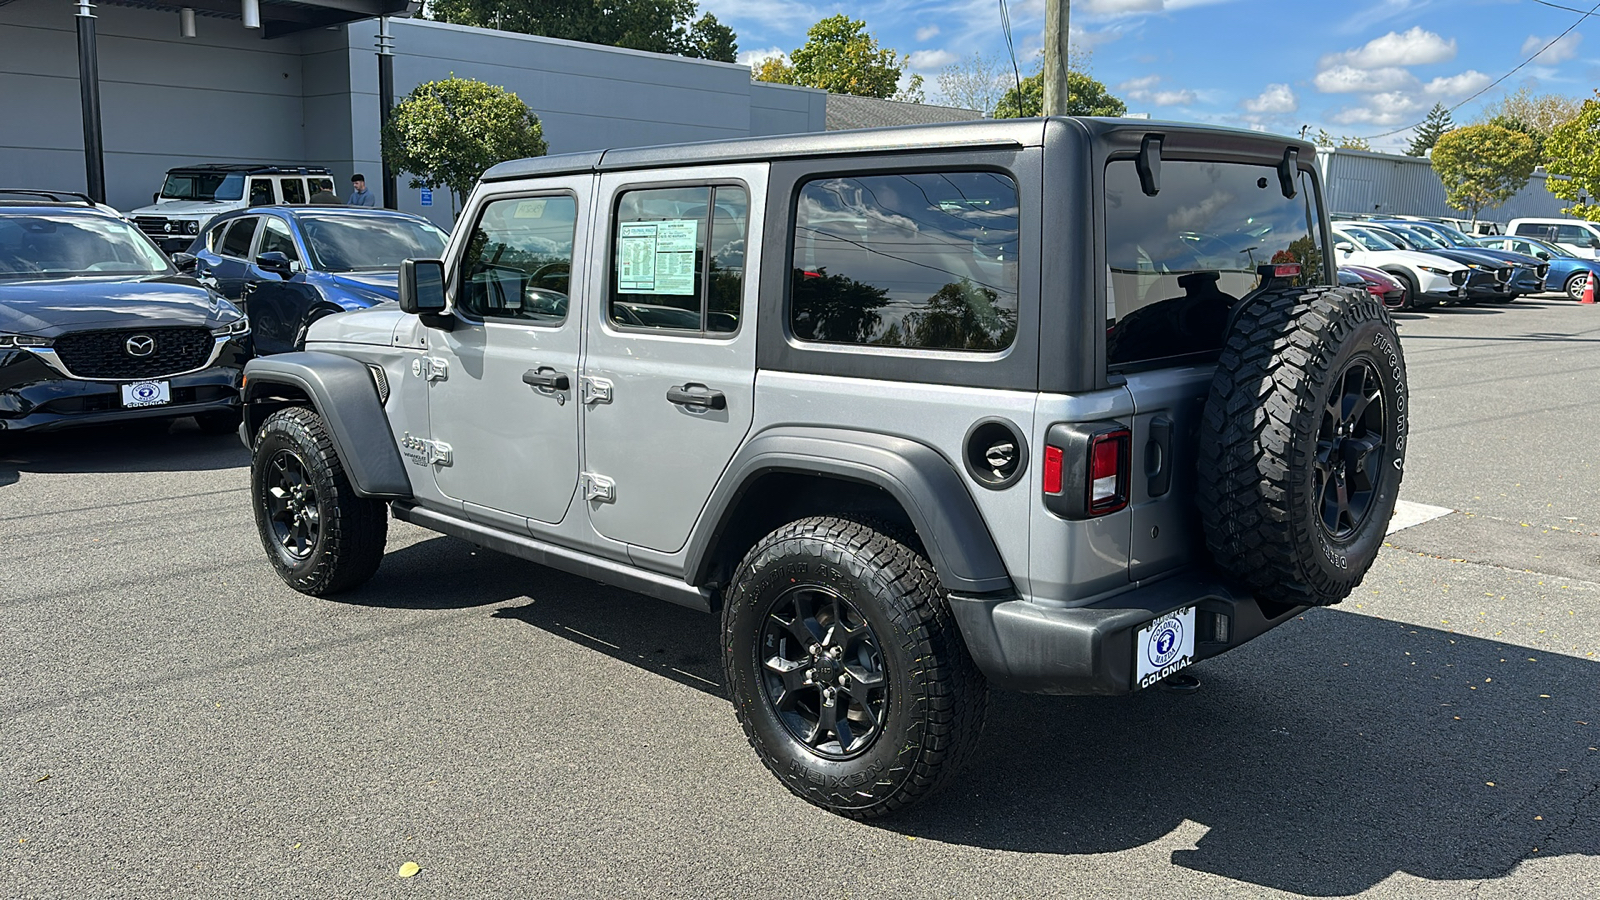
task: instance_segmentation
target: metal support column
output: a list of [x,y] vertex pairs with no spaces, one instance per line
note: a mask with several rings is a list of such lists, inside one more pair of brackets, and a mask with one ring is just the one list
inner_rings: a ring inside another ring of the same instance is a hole
[[[394,102],[393,46],[394,40],[388,29],[388,17],[380,17],[377,47],[380,107],[380,130],[388,125]],[[398,209],[397,178],[387,159],[383,159],[382,168],[383,207],[390,209]]]
[[104,203],[106,199],[96,37],[96,18],[93,12],[93,5],[87,0],[78,0],[76,17],[78,46],[79,74],[83,126],[86,181],[86,193],[97,202]]

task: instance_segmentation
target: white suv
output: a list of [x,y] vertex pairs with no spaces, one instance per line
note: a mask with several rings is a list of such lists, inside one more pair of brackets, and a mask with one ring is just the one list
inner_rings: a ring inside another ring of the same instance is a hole
[[1514,236],[1535,238],[1554,244],[1581,258],[1589,259],[1600,258],[1600,223],[1566,218],[1518,218],[1510,221],[1507,233]]
[[331,171],[324,167],[314,166],[289,167],[252,164],[209,164],[175,168],[168,171],[162,190],[154,195],[152,205],[130,211],[127,216],[165,252],[171,253],[187,249],[209,221],[217,215],[254,206],[297,205],[309,203],[314,195],[321,191],[337,196]]

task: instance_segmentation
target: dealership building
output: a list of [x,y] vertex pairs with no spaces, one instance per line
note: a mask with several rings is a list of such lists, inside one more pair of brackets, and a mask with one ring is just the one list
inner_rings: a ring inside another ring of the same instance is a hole
[[[370,189],[381,191],[379,28],[392,50],[393,93],[402,97],[419,83],[457,75],[511,89],[539,115],[550,153],[825,130],[828,94],[819,90],[754,82],[745,66],[403,18],[406,0],[111,0],[91,6],[64,0],[0,0],[0,186],[93,191],[86,83],[97,83],[105,200],[123,211],[150,203],[168,168],[196,163],[265,163],[330,166],[344,191],[353,172],[366,175]],[[402,173],[394,205],[448,224],[449,199],[409,188]],[[87,25],[98,71],[85,80],[79,52]]]

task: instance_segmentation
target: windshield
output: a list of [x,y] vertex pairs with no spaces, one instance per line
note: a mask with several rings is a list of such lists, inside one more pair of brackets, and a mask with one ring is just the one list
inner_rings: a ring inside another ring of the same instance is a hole
[[175,173],[169,173],[160,195],[162,199],[235,201],[243,198],[244,175],[237,173]]
[[86,275],[146,276],[167,274],[172,271],[167,258],[136,229],[124,220],[97,216],[30,214],[0,217],[0,280],[16,280]]
[[1452,243],[1458,245],[1469,245],[1473,243],[1473,239],[1459,230],[1447,224],[1430,223],[1430,227],[1433,233],[1441,234]]
[[1336,239],[1350,240],[1371,251],[1386,251],[1399,250],[1403,248],[1385,236],[1365,229],[1350,228],[1336,231]]
[[343,216],[301,216],[302,232],[316,270],[333,272],[396,269],[406,258],[435,259],[442,255],[447,235],[427,222],[384,216]]
[[[1314,180],[1302,172],[1296,198],[1285,198],[1274,166],[1171,160],[1162,161],[1160,191],[1153,197],[1143,192],[1134,160],[1116,160],[1105,168],[1106,256],[1108,271],[1108,352],[1113,365],[1219,350],[1230,306],[1259,285],[1262,265],[1300,264],[1302,274],[1296,283],[1323,283],[1325,275]],[[1171,327],[1150,327],[1157,321],[1170,321]]]
[[1443,244],[1428,236],[1412,230],[1392,227],[1385,227],[1380,229],[1372,229],[1404,249],[1421,250],[1442,248]]

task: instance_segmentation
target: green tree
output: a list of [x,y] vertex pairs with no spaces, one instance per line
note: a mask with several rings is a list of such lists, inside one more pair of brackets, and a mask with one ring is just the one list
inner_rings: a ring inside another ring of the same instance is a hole
[[1469,212],[1475,224],[1480,210],[1500,206],[1525,186],[1539,160],[1537,146],[1529,135],[1490,124],[1464,126],[1440,136],[1434,147],[1431,159],[1432,167],[1442,180],[1450,206]]
[[[1075,116],[1095,116],[1118,117],[1126,114],[1127,108],[1125,102],[1111,94],[1103,83],[1082,72],[1069,70],[1067,77],[1069,98],[1067,114]],[[1020,96],[1016,86],[1006,91],[994,110],[994,119],[1040,116],[1043,109],[1043,72],[1041,71],[1022,79]]]
[[733,62],[737,54],[736,34],[708,12],[700,16],[696,0],[429,0],[428,14],[433,20],[640,50]]
[[1450,113],[1442,103],[1436,103],[1430,111],[1422,124],[1417,127],[1412,140],[1405,153],[1414,157],[1422,157],[1433,148],[1439,137],[1454,128]]
[[1574,204],[1564,212],[1582,219],[1590,220],[1600,217],[1600,91],[1596,91],[1596,98],[1585,101],[1575,117],[1552,130],[1544,145],[1547,171],[1552,174],[1569,176],[1565,179],[1548,178],[1545,186],[1553,195]]
[[397,104],[382,134],[383,158],[394,170],[411,174],[410,187],[446,188],[451,194],[453,212],[484,171],[500,161],[545,155],[547,147],[538,118],[515,94],[484,82],[453,77],[419,85]]
[[1316,146],[1328,148],[1343,148],[1367,151],[1371,151],[1371,147],[1366,139],[1356,136],[1335,136],[1320,127],[1313,138],[1313,142]]
[[876,38],[866,30],[865,22],[838,14],[818,22],[808,30],[806,43],[791,53],[788,61],[770,59],[753,69],[752,77],[757,80],[806,86],[838,93],[886,99],[920,100],[922,76],[913,76],[905,93],[899,90],[899,81],[907,65],[905,57],[893,50],[880,48]]

